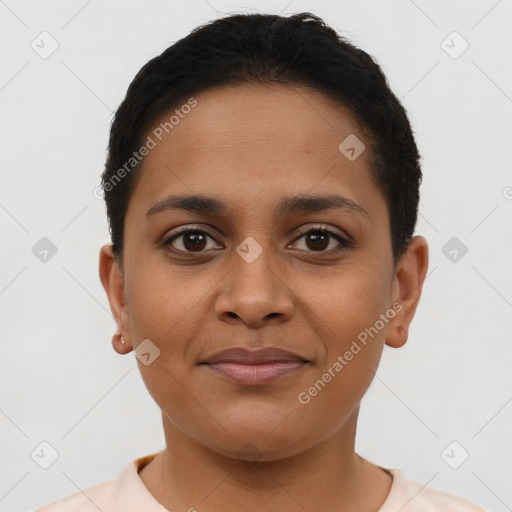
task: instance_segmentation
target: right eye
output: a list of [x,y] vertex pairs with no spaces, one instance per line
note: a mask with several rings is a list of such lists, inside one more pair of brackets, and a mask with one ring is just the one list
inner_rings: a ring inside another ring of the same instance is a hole
[[[164,246],[170,246],[171,250],[189,253],[202,253],[207,247],[209,239],[214,241],[213,237],[203,230],[189,227],[173,234],[164,242]],[[177,242],[178,247],[173,243]]]

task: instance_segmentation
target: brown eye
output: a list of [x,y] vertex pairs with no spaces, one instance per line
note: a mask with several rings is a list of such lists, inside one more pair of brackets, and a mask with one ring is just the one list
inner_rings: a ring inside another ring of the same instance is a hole
[[[208,239],[214,240],[206,232],[195,229],[186,229],[170,237],[165,243],[165,245],[171,245],[173,249],[186,252],[202,252],[208,246]],[[173,244],[177,241],[176,245]]]
[[[299,240],[304,239],[303,247],[298,248],[309,252],[330,253],[346,250],[351,247],[351,243],[346,239],[340,235],[329,230],[316,228],[318,229],[312,229],[298,237],[295,243]],[[334,247],[330,247],[332,240],[338,241],[338,245],[334,244]]]
[[329,241],[330,235],[324,232],[317,231],[313,231],[309,233],[305,237],[306,244],[310,249],[315,250],[325,250],[329,245]]

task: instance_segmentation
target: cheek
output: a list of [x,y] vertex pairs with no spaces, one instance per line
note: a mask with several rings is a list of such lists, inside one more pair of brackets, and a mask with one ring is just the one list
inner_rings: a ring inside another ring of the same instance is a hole
[[[332,434],[346,420],[347,416],[358,404],[371,384],[382,354],[385,338],[387,323],[380,320],[380,315],[386,311],[385,288],[379,289],[379,280],[373,279],[364,280],[355,275],[340,281],[338,286],[330,289],[328,293],[318,294],[314,300],[315,315],[318,326],[319,340],[324,345],[324,357],[319,361],[315,376],[296,398],[308,410],[306,422],[317,417],[322,417],[325,428]],[[314,428],[314,422],[309,427]]]
[[[203,325],[202,321],[208,313],[205,309],[207,305],[205,298],[212,285],[207,278],[201,279],[168,273],[168,268],[157,268],[149,266],[131,271],[137,277],[131,281],[128,291],[130,323],[135,351],[138,355],[137,361],[141,375],[150,394],[158,405],[164,409],[176,411],[187,410],[187,401],[191,398],[184,387],[189,377],[190,366],[194,364],[190,341],[194,339]],[[149,339],[150,364],[146,365],[142,352],[148,344]],[[157,356],[151,359],[154,352]]]
[[312,382],[309,389],[303,390],[306,394],[305,399],[315,403],[319,411],[324,408],[331,414],[334,424],[343,411],[351,410],[362,397],[373,379],[381,357],[385,340],[386,330],[390,319],[385,316],[389,291],[386,287],[386,281],[381,269],[368,265],[350,268],[341,275],[333,276],[328,287],[324,287],[311,294],[310,304],[320,341],[324,348],[324,356],[319,362],[316,382]]
[[344,267],[342,271],[331,275],[322,282],[312,280],[306,296],[304,289],[303,297],[308,297],[308,303],[306,307],[311,312],[312,321],[316,322],[325,334],[326,340],[332,340],[330,345],[336,345],[337,340],[341,345],[340,349],[351,340],[356,338],[364,329],[373,325],[386,310],[390,291],[382,268],[378,268],[367,265],[352,265]]
[[202,280],[192,277],[188,277],[183,270],[179,276],[175,271],[171,273],[168,268],[148,265],[132,271],[135,276],[128,289],[130,321],[136,345],[145,338],[151,339],[162,347],[172,345],[175,350],[179,349],[180,343],[187,338],[183,333],[189,333],[194,330],[196,311],[200,309],[210,286],[209,279]]

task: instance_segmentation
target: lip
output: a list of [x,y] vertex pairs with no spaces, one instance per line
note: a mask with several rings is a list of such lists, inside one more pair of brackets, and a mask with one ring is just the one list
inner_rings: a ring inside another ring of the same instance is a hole
[[261,385],[270,383],[296,372],[311,362],[291,352],[272,347],[253,351],[243,348],[231,348],[216,353],[205,361],[200,363],[216,373],[240,384],[247,385]]
[[203,362],[207,364],[212,364],[224,362],[235,363],[249,365],[254,365],[280,362],[301,361],[307,361],[299,355],[285,350],[273,347],[263,348],[265,349],[250,350],[243,347],[233,347],[215,353]]

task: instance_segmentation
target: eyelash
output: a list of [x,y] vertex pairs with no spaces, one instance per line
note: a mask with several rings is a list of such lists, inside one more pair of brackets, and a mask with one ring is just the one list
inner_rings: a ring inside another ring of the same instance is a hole
[[[326,234],[338,241],[340,245],[333,249],[326,251],[316,251],[310,250],[305,252],[316,253],[320,255],[324,254],[329,255],[334,254],[352,249],[352,242],[345,238],[339,234],[319,225],[308,229],[295,238],[292,243],[296,242],[303,237],[311,233],[319,233]],[[180,237],[189,234],[204,234],[216,241],[214,237],[207,231],[199,227],[187,227],[165,239],[163,244],[166,248],[174,241]],[[203,254],[207,251],[186,251],[174,248],[170,248],[170,250],[180,253],[191,254]]]

